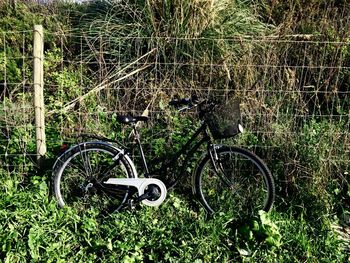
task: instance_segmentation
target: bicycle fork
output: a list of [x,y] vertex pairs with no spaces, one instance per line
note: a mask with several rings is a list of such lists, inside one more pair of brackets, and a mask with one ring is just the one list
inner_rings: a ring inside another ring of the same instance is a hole
[[229,178],[223,167],[222,163],[217,153],[217,149],[221,148],[222,146],[223,145],[213,144],[208,144],[208,150],[211,162],[215,172],[224,183],[227,187],[231,187],[233,183]]

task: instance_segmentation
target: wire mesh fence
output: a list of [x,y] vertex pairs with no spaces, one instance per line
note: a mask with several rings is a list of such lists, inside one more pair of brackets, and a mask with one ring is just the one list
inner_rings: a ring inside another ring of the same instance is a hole
[[[1,131],[0,138],[0,149],[1,169],[5,169],[9,172],[14,171],[22,173],[26,173],[32,165],[31,159],[35,158],[35,137],[34,126],[32,120],[34,113],[32,99],[32,64],[33,59],[32,54],[32,32],[25,31],[21,32],[1,32],[0,49],[0,98],[1,102],[0,111],[0,127]],[[20,43],[15,49],[13,46],[13,42]]]
[[[151,121],[144,130],[146,148],[164,141],[172,128],[176,127],[187,133],[189,125],[186,121],[180,125],[173,121],[183,122],[182,117],[167,107],[167,103],[174,95],[189,96],[195,94],[201,98],[224,97],[231,93],[240,98],[244,125],[247,132],[234,142],[262,151],[264,158],[277,163],[282,151],[285,155],[283,159],[284,168],[292,173],[299,168],[298,158],[302,155],[313,156],[331,164],[336,163],[348,168],[350,145],[349,127],[350,107],[350,44],[349,40],[337,41],[326,41],[314,36],[306,36],[209,38],[129,37],[116,37],[101,35],[87,35],[68,32],[59,34],[45,33],[49,39],[54,39],[55,44],[45,48],[45,94],[47,126],[46,130],[49,154],[63,142],[75,143],[78,135],[82,133],[94,133],[123,141],[128,140],[129,130],[116,122],[116,113],[149,114]],[[0,52],[1,122],[1,165],[10,170],[13,162],[27,167],[35,154],[35,137],[33,124],[32,81],[31,32],[7,32],[2,34]],[[15,52],[9,50],[9,46],[13,38],[22,39],[22,49]],[[222,49],[230,50],[230,57],[222,57]],[[292,143],[294,151],[285,151]],[[162,126],[171,125],[170,129]]]

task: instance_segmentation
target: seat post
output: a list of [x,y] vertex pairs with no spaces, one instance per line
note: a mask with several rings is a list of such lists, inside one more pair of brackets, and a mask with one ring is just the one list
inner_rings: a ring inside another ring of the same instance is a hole
[[140,153],[142,158],[142,162],[145,170],[147,175],[148,174],[149,174],[148,166],[147,165],[146,160],[141,143],[140,138],[140,136],[136,128],[136,127],[135,123],[132,123],[132,125],[134,133],[135,139],[138,145]]

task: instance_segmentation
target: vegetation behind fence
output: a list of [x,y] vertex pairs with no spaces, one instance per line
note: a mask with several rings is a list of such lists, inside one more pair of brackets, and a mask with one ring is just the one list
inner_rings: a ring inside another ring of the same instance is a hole
[[[0,123],[0,162],[3,172],[15,178],[12,191],[6,178],[5,192],[11,193],[32,176],[36,156],[33,91],[33,71],[32,28],[22,21],[43,22],[45,31],[44,88],[48,170],[62,143],[74,143],[80,133],[94,133],[124,142],[128,140],[130,131],[116,122],[116,114],[130,112],[142,114],[148,112],[152,122],[140,129],[150,156],[162,155],[177,148],[190,132],[188,122],[194,122],[193,115],[179,115],[166,104],[174,95],[187,96],[195,94],[201,97],[222,97],[230,93],[241,98],[243,121],[246,132],[231,142],[251,148],[266,160],[277,182],[278,197],[275,217],[283,221],[279,226],[283,231],[300,232],[293,220],[307,226],[306,237],[325,232],[325,238],[303,245],[301,236],[293,241],[298,260],[319,260],[318,243],[326,252],[326,259],[344,258],[334,252],[337,241],[329,233],[329,224],[334,221],[333,215],[345,222],[349,203],[350,106],[350,42],[346,30],[349,26],[348,4],[329,4],[328,6],[304,4],[303,10],[310,11],[308,19],[302,11],[295,22],[292,17],[300,6],[277,1],[272,5],[253,6],[234,1],[220,1],[186,2],[169,1],[145,3],[116,1],[112,2],[93,2],[87,5],[53,4],[43,7],[18,5],[16,10],[4,4],[0,24],[0,86],[1,90]],[[260,247],[258,255],[267,254],[270,261],[277,260],[282,251],[277,242],[269,253]],[[41,258],[32,237],[25,235],[28,240],[30,257]],[[246,237],[242,234],[233,246],[252,249],[258,242],[243,244]],[[45,186],[34,176],[34,183],[29,184],[30,189],[39,189],[44,196]],[[121,249],[119,245],[107,243],[114,238],[107,236],[103,246]],[[198,244],[192,244],[204,260],[202,247]],[[315,20],[321,9],[324,25]],[[12,30],[9,22],[16,24],[24,31]],[[221,237],[235,235],[233,228],[227,234],[225,228]],[[192,217],[187,210],[181,212],[184,220]],[[146,221],[153,214],[147,210],[142,216]],[[290,247],[284,235],[283,248]],[[229,246],[230,239],[224,244],[218,240],[220,246]],[[281,235],[271,230],[268,236]],[[235,256],[223,249],[228,258]],[[99,230],[98,235],[105,236],[105,230]],[[135,242],[123,240],[132,247]],[[133,255],[146,253],[135,250]],[[82,244],[77,239],[71,244]],[[189,256],[176,251],[184,258]],[[31,226],[31,232],[39,226]],[[159,257],[158,249],[153,256]],[[99,248],[92,244],[92,250]],[[110,223],[115,227],[113,219]]]

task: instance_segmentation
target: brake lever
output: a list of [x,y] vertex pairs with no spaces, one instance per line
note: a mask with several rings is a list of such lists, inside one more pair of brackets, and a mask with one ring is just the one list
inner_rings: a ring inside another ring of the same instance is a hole
[[185,106],[185,107],[178,109],[178,112],[182,112],[186,110],[190,109],[189,106]]

